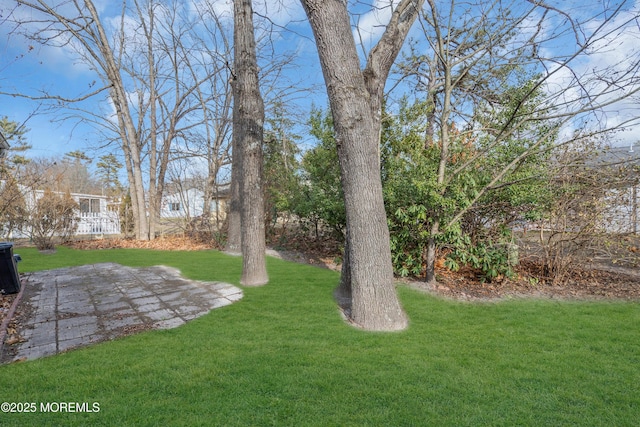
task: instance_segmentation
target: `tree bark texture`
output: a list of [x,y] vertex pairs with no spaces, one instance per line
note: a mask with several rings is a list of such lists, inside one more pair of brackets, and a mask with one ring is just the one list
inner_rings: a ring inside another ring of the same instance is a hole
[[425,256],[426,267],[425,278],[425,282],[431,284],[435,284],[437,280],[436,279],[435,266],[437,258],[437,247],[435,237],[438,234],[439,223],[436,219],[432,226],[431,231],[431,237],[428,238],[426,251]]
[[227,240],[225,248],[225,252],[235,255],[241,254],[241,173],[241,147],[238,146],[237,137],[234,133],[232,140],[232,166],[230,190],[230,198],[227,215]]
[[242,151],[241,158],[241,227],[243,266],[240,284],[247,286],[265,285],[268,281],[265,256],[266,245],[265,240],[264,205],[262,183],[263,153],[262,148],[263,140],[264,106],[259,87],[255,39],[253,25],[251,0],[235,0],[234,5],[234,35],[235,57],[234,98],[234,118],[233,137],[236,142],[235,147],[240,146]]
[[383,199],[379,162],[380,117],[383,89],[390,68],[423,2],[419,0],[404,0],[398,4],[385,33],[369,55],[366,68],[361,70],[346,4],[340,0],[302,0],[314,34],[326,85],[335,128],[347,220],[346,269],[342,273],[350,276],[350,285],[342,282],[337,292],[341,296],[348,296],[351,292],[350,317],[354,323],[367,330],[392,331],[406,328],[408,321],[396,295],[391,258],[389,234]]

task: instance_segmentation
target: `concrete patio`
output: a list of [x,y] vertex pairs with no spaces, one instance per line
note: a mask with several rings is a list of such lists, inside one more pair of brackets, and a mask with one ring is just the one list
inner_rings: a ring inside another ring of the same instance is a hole
[[227,283],[194,281],[183,278],[177,269],[164,266],[138,268],[126,267],[112,262],[36,272],[25,275],[22,279],[23,294],[20,303],[20,314],[18,331],[21,341],[12,345],[3,344],[0,361],[4,363],[20,360],[29,360],[47,356],[144,330],[175,328],[214,309],[225,306],[241,299],[244,293],[238,288]]

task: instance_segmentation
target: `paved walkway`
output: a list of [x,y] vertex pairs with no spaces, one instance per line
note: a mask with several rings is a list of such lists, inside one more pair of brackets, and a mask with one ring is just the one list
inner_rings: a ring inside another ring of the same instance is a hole
[[19,335],[26,341],[12,345],[4,344],[0,358],[3,362],[33,359],[50,355],[135,332],[150,329],[164,329],[177,327],[216,308],[228,305],[242,298],[243,294],[239,288],[225,283],[192,281],[182,278],[178,269],[162,266],[143,268],[130,268],[112,262],[31,273],[23,281],[24,290],[20,304],[21,317]]

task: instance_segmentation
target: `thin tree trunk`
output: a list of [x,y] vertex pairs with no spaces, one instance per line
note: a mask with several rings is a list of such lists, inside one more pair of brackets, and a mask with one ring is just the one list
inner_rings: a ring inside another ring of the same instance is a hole
[[155,226],[159,209],[160,202],[157,185],[157,136],[158,138],[157,109],[156,68],[155,65],[153,36],[154,34],[154,23],[155,15],[153,11],[153,7],[150,3],[147,7],[149,8],[148,19],[149,19],[148,28],[144,19],[141,19],[147,41],[147,61],[149,69],[149,105],[150,109],[149,122],[149,142],[150,146],[149,159],[149,186],[148,190],[149,202],[148,210],[149,214],[148,219],[148,233],[150,241],[155,239]]
[[[138,216],[138,209],[137,194],[134,183],[135,182],[132,165],[131,154],[130,150],[126,141],[127,137],[123,127],[121,117],[117,117],[120,123],[120,130],[121,146],[123,150],[125,161],[124,163],[127,174],[129,192],[129,196],[131,200],[131,207],[133,222],[133,232],[135,237],[137,238],[139,234],[138,229],[139,225]],[[128,233],[128,227],[126,229]],[[128,218],[128,213],[126,217]]]
[[132,201],[136,222],[136,237],[140,240],[149,240],[146,210],[146,204],[141,165],[140,144],[139,137],[129,109],[128,99],[120,73],[120,69],[117,63],[96,9],[91,0],[83,1],[93,20],[98,33],[94,36],[104,60],[104,66],[103,70],[111,86],[110,92],[118,120],[126,157],[129,161],[127,167],[130,183]]
[[428,238],[425,258],[426,264],[426,271],[425,282],[432,284],[436,283],[435,266],[437,255],[437,249],[435,237],[439,231],[439,221],[435,220],[430,232],[430,237]]
[[146,201],[141,168],[141,164],[138,153],[137,158],[134,158],[133,164],[134,190],[136,195],[137,209],[137,222],[138,226],[137,231],[137,240],[150,240],[149,232]]
[[214,192],[215,188],[216,184],[214,179],[210,176],[205,179],[204,192],[203,190],[204,195],[203,206],[203,218],[207,218],[208,221],[210,221],[212,216],[211,207],[211,202],[214,196]]
[[[449,149],[450,145],[449,134],[449,120],[451,108],[451,100],[453,87],[452,83],[451,68],[447,66],[449,59],[449,53],[445,48],[445,42],[436,25],[436,44],[438,51],[437,57],[434,61],[434,67],[437,67],[438,61],[443,62],[444,82],[444,86],[443,109],[440,121],[440,156],[437,174],[437,183],[440,187],[445,181],[446,168],[449,160]],[[433,219],[434,220],[427,244],[426,255],[426,274],[425,279],[427,283],[436,283],[435,269],[435,265],[437,258],[437,252],[436,237],[440,231],[440,212],[438,212]],[[429,124],[430,133],[427,134],[427,138],[433,140],[435,119],[432,111],[429,114]],[[432,107],[435,111],[436,106],[434,89],[431,85],[429,89],[429,95],[432,96],[433,103]],[[435,11],[435,6],[432,0],[428,0],[432,10]]]

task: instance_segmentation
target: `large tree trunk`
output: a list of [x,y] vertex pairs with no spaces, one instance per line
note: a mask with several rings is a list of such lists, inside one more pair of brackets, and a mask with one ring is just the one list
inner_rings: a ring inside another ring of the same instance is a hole
[[241,146],[241,169],[242,173],[241,184],[241,227],[243,267],[240,283],[246,286],[258,286],[268,283],[265,255],[266,244],[265,240],[264,205],[262,183],[263,154],[262,149],[263,140],[264,106],[259,88],[257,63],[251,4],[251,0],[235,0],[234,5],[234,33],[235,61],[233,138],[236,142],[235,147]]
[[370,54],[364,72],[360,68],[360,62],[353,37],[346,3],[340,0],[302,0],[315,37],[334,121],[347,219],[347,239],[342,282],[336,293],[341,298],[351,297],[349,314],[352,321],[367,330],[402,330],[409,324],[395,292],[388,228],[382,194],[382,186],[379,167],[380,116],[384,84],[390,68],[423,2],[419,0],[403,0],[397,6],[385,33]]
[[335,101],[331,103],[336,130],[347,221],[348,233],[347,253],[348,271],[351,281],[351,318],[357,324],[368,330],[393,330],[406,328],[407,319],[401,308],[395,292],[388,228],[382,195],[382,185],[378,166],[378,137],[367,101],[367,97],[362,80],[359,94],[355,86],[339,88],[340,96],[334,96]]

